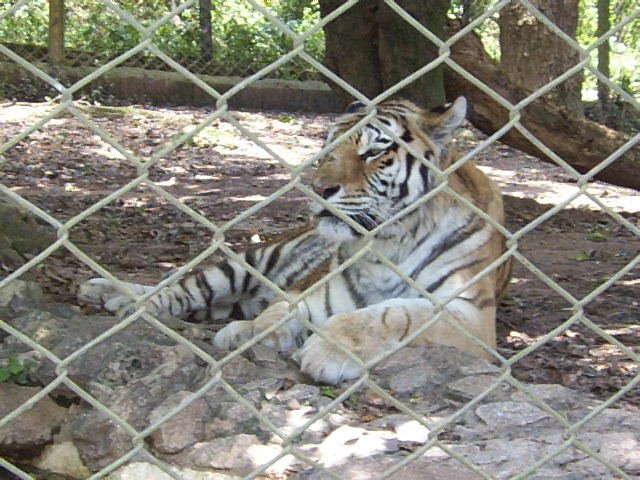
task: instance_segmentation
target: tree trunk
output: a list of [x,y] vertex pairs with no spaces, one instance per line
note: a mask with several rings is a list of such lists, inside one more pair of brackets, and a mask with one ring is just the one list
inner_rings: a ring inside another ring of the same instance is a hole
[[64,12],[65,11],[64,0],[49,0],[49,17],[48,40],[48,55],[49,61],[55,64],[61,64],[64,60],[65,56],[64,47],[65,25]]
[[[598,0],[597,9],[598,13],[597,36],[600,37],[606,33],[611,28],[610,15],[610,0]],[[608,78],[610,78],[610,43],[608,39],[598,46],[598,71]],[[607,105],[609,98],[609,87],[599,79],[597,85],[598,95],[598,99],[603,106]]]
[[[383,90],[380,62],[378,54],[378,46],[377,25],[375,19],[377,1],[368,0],[359,2],[348,10],[344,12],[325,27],[325,56],[324,63],[333,72],[369,98],[373,98]],[[320,0],[321,16],[326,16],[343,3],[341,0]],[[353,101],[353,97],[341,88],[334,88],[345,105]]]
[[[628,136],[573,114],[566,109],[543,98],[533,102],[521,111],[521,123],[545,145],[581,173],[587,173],[629,140]],[[486,54],[481,41],[475,34],[467,34],[452,46],[452,59],[500,95],[514,103],[527,96],[530,92],[510,82],[499,66]],[[509,121],[508,112],[491,98],[452,70],[448,69],[444,72],[447,95],[450,100],[462,95],[470,99],[473,107],[470,116],[470,122],[489,136]],[[597,174],[594,178],[614,184],[640,190],[640,148],[637,144],[609,166]],[[547,162],[556,164],[513,127],[500,141]]]
[[[377,14],[379,46],[379,53],[383,85],[385,89],[393,86],[438,57],[438,48],[423,35],[380,0]],[[427,107],[441,106],[446,101],[443,79],[443,67],[440,65],[417,79],[400,91],[399,95]],[[401,7],[422,25],[439,38],[444,38],[444,30],[447,20],[449,0],[405,0],[397,2]]]
[[[499,23],[500,29],[501,69],[511,81],[530,91],[534,91],[548,83],[568,70],[579,62],[579,53],[573,49],[561,38],[535,17],[531,11],[517,1],[504,7],[500,12]],[[535,0],[531,3],[544,15],[571,38],[575,39],[578,22],[578,0]],[[571,112],[582,114],[581,89],[583,74],[574,75],[556,87],[546,95],[553,101],[565,105]]]
[[211,0],[199,0],[199,18],[200,36],[199,34],[200,42],[200,55],[202,60],[209,63],[213,57],[212,27],[211,22]]
[[[331,70],[371,99],[438,57],[436,46],[399,16],[381,0],[363,0],[325,26],[326,48],[325,63]],[[442,66],[431,70],[401,90],[398,95],[412,100],[427,107],[441,105],[445,101]],[[449,0],[402,0],[397,2],[400,6],[435,35],[442,38],[449,4]],[[342,0],[320,0],[321,12],[324,17],[342,4]],[[338,88],[338,92],[345,104],[354,100],[349,94]]]

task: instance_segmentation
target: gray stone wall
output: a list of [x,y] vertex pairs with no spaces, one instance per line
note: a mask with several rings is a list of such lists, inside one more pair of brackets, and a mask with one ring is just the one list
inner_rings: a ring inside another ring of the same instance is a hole
[[[137,103],[150,103],[156,105],[216,106],[216,99],[178,72],[146,70],[141,68],[119,67],[110,70],[80,90],[80,95],[108,96]],[[251,83],[229,99],[228,103],[231,108],[312,112],[319,113],[327,113],[342,111],[338,98],[326,83],[318,81],[297,81],[264,79]],[[19,93],[24,90],[25,96],[40,96],[56,94],[51,87],[14,63],[0,62],[0,96],[9,96],[13,92]],[[48,73],[54,74],[67,86],[71,85],[90,74],[95,68],[90,67],[52,67],[45,63],[36,63],[35,66]],[[224,93],[241,81],[242,77],[230,77],[199,75],[200,79],[220,93]]]

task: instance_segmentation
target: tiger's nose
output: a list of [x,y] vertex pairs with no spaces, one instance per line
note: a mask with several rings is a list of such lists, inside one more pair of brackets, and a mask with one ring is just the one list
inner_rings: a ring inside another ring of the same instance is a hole
[[339,185],[324,184],[323,182],[313,182],[313,190],[324,199],[328,199],[335,194],[341,189]]

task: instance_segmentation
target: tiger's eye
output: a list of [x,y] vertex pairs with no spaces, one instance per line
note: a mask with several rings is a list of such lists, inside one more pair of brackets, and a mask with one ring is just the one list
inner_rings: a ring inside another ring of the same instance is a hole
[[365,160],[371,159],[379,156],[385,153],[385,149],[374,149],[364,152],[361,156],[364,161]]

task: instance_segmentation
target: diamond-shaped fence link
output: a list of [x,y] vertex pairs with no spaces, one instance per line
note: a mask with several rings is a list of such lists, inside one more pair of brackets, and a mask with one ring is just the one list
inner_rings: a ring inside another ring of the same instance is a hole
[[[5,156],[18,145],[47,128],[53,121],[70,117],[120,155],[122,165],[135,170],[134,178],[106,193],[104,197],[65,221],[28,200],[26,196],[0,182],[0,193],[56,230],[57,240],[0,280],[0,291],[63,249],[136,302],[136,311],[62,358],[1,318],[0,329],[55,365],[55,378],[32,397],[0,420],[0,429],[20,416],[55,390],[64,386],[126,433],[131,446],[118,458],[90,476],[99,479],[131,461],[147,461],[172,478],[182,478],[173,467],[156,457],[149,445],[149,436],[204,397],[213,388],[222,388],[278,439],[281,448],[243,478],[258,478],[268,474],[269,467],[290,456],[322,473],[323,478],[344,478],[296,444],[301,436],[364,387],[429,431],[428,439],[375,478],[390,478],[419,458],[436,449],[455,460],[475,478],[495,478],[440,434],[470,413],[506,383],[564,428],[564,440],[508,478],[540,478],[545,464],[573,448],[605,467],[614,478],[636,478],[578,436],[582,428],[640,383],[640,373],[582,419],[569,419],[512,375],[512,366],[578,323],[590,329],[638,365],[640,355],[589,319],[584,307],[640,264],[640,254],[632,258],[624,267],[582,298],[572,294],[520,252],[518,241],[580,196],[586,196],[635,237],[640,237],[639,227],[604,204],[590,189],[590,180],[640,141],[637,135],[588,173],[580,174],[550,149],[520,122],[522,109],[577,72],[588,70],[637,110],[638,101],[595,69],[589,52],[640,16],[640,10],[626,17],[587,49],[579,46],[528,0],[520,2],[530,13],[581,55],[577,64],[515,105],[456,63],[451,56],[451,45],[500,11],[510,0],[499,1],[447,40],[439,39],[392,0],[384,1],[398,15],[438,47],[440,56],[371,100],[322,64],[322,28],[358,2],[349,0],[323,19],[312,8],[287,21],[286,2],[212,2],[211,21],[203,26],[198,11],[204,1],[158,2],[67,1],[67,38],[78,48],[66,52],[65,62],[72,66],[91,66],[96,68],[71,85],[44,70],[41,63],[46,60],[47,2],[23,0],[12,4],[4,3],[0,15],[0,32],[10,23],[28,25],[20,37],[1,39],[0,54],[58,92],[38,120],[0,145],[0,168],[7,163]],[[286,431],[255,406],[223,374],[223,369],[291,318],[291,314],[229,354],[218,359],[146,311],[145,302],[165,287],[177,283],[186,273],[217,253],[228,257],[293,306],[365,255],[373,255],[435,306],[435,317],[400,343],[402,348],[440,320],[447,302],[512,257],[570,305],[567,319],[508,359],[457,325],[451,325],[491,354],[500,366],[500,374],[457,411],[436,421],[423,417],[370,376],[369,370],[394,352],[387,352],[365,362],[309,322],[305,325],[354,360],[365,372],[293,431]],[[503,127],[442,172],[414,152],[443,182],[428,194],[371,231],[365,230],[304,184],[303,175],[317,161],[370,121],[409,151],[413,149],[375,117],[376,105],[442,63],[452,69],[509,111],[509,120]],[[185,348],[209,368],[209,378],[191,394],[140,431],[71,378],[72,362],[85,359],[88,352],[133,324],[146,324]],[[150,191],[213,236],[211,244],[143,295],[138,295],[73,240],[71,229],[141,187]],[[382,229],[439,194],[452,195],[474,213],[492,224],[507,240],[507,252],[444,300],[437,300],[369,242]],[[238,254],[227,238],[233,228],[290,193],[316,200],[364,236],[364,248],[302,293],[285,292]],[[153,169],[217,122],[225,122],[233,127],[250,143],[283,168],[289,178],[285,184],[234,217],[214,222],[170,192],[162,183],[152,180]],[[269,78],[323,78],[335,83],[365,105],[369,112],[358,124],[297,165],[290,162],[236,118],[227,105],[234,96],[260,79]],[[105,73],[124,65],[177,72],[209,94],[215,110],[200,118],[149,153],[137,153],[83,110],[77,98],[79,91]],[[511,232],[450,188],[446,180],[454,171],[496,142],[511,129],[517,129],[577,182],[578,191],[516,231]],[[243,76],[233,87],[223,93],[204,82],[197,74]],[[0,466],[20,478],[33,478],[24,468],[0,457]],[[202,57],[202,34],[209,34],[209,53]]]

